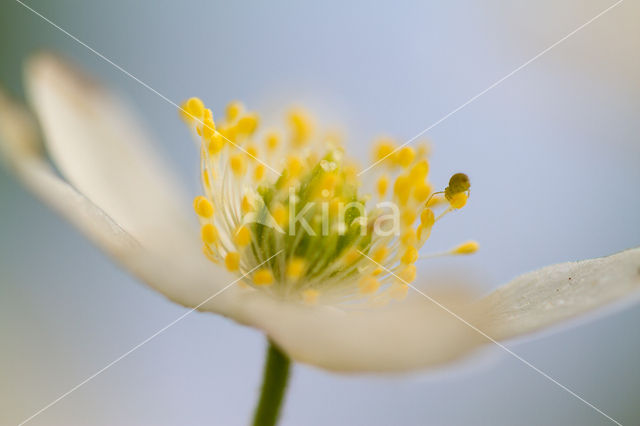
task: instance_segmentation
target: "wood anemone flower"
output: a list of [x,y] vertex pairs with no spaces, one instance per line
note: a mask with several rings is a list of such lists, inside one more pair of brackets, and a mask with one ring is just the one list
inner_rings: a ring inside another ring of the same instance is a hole
[[[376,158],[383,160],[377,178],[371,181],[371,197],[364,196],[356,172],[338,142],[317,133],[310,119],[301,111],[291,111],[285,134],[260,131],[258,114],[246,112],[240,104],[232,103],[219,123],[199,99],[193,98],[183,104],[182,115],[197,138],[201,155],[202,193],[192,204],[201,225],[196,226],[190,201],[185,201],[167,166],[160,161],[133,113],[114,95],[54,55],[44,54],[34,57],[27,66],[26,83],[33,113],[0,93],[0,133],[3,156],[18,179],[136,277],[178,304],[228,317],[242,324],[260,329],[291,359],[331,370],[347,372],[396,372],[433,367],[465,356],[492,339],[498,341],[534,332],[563,322],[629,296],[640,288],[640,249],[635,248],[608,257],[550,266],[520,276],[484,298],[474,299],[466,289],[416,292],[411,288],[424,277],[416,276],[414,264],[440,214],[434,213],[439,207],[446,213],[461,208],[467,201],[469,182],[465,175],[454,176],[440,196],[430,188],[426,149],[396,149],[386,140],[376,145]],[[386,200],[397,206],[399,232],[387,235],[374,227],[385,212],[371,202]],[[477,243],[467,242],[453,249],[449,254],[467,254],[477,250]],[[326,208],[327,220],[318,222],[316,214]],[[338,212],[344,203],[352,203],[343,217]],[[41,148],[40,133],[47,153]]]

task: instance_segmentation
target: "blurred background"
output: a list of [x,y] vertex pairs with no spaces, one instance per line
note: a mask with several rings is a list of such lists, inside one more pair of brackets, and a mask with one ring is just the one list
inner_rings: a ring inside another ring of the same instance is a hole
[[[364,160],[373,137],[386,133],[406,141],[614,3],[610,0],[395,2],[223,2],[23,0],[29,5],[175,102],[196,95],[220,113],[228,100],[237,99],[269,115],[292,104],[304,104],[326,123],[344,128],[350,151]],[[640,175],[640,2],[625,1],[424,135],[433,143],[432,171],[435,182],[444,185],[451,172],[466,171],[473,180],[472,197],[464,211],[448,218],[433,234],[430,246],[435,252],[470,238],[480,240],[482,249],[476,256],[419,264],[420,276],[427,289],[429,273],[444,266],[462,270],[483,294],[526,271],[549,264],[610,254],[640,244]],[[17,184],[4,169],[0,172],[0,424],[17,424],[182,314],[185,310],[136,282]],[[192,314],[31,421],[31,425],[242,425],[248,423],[259,386],[265,342],[262,334],[211,314]],[[400,377],[340,376],[297,364],[282,419],[282,425],[469,425],[609,425],[606,418],[495,346],[477,360],[436,372]],[[631,308],[536,339],[508,343],[509,348],[623,424],[640,422],[639,307]],[[21,63],[36,50],[46,48],[60,51],[129,97],[192,193],[197,191],[197,153],[174,108],[15,1],[4,0],[0,6],[0,82],[22,97]]]

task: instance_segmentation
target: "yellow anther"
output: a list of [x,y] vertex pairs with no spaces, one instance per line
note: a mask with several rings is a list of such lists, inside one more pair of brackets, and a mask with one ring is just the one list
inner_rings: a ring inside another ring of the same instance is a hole
[[253,281],[255,285],[260,286],[267,286],[273,284],[274,280],[273,274],[270,269],[264,268],[260,268],[254,272],[253,277]]
[[300,258],[295,258],[290,260],[287,266],[286,271],[287,278],[294,280],[296,280],[301,277],[305,269],[306,265],[304,260]]
[[202,130],[202,135],[204,139],[209,140],[216,134],[215,128],[215,124],[213,120],[209,118],[205,118],[203,121]]
[[249,213],[247,212],[253,211],[253,203],[251,197],[247,195],[244,195],[241,202],[241,209],[243,213],[244,214]]
[[416,218],[416,214],[414,210],[412,210],[406,209],[408,210],[404,210],[401,214],[401,221],[404,226],[410,226],[415,222]]
[[318,194],[325,198],[330,197],[333,193],[340,179],[333,173],[327,173],[322,177],[317,189],[318,190]]
[[241,154],[235,154],[230,156],[229,160],[231,169],[236,176],[241,176],[245,174],[246,168],[246,162]]
[[435,221],[435,215],[433,211],[428,208],[424,210],[423,211],[420,216],[421,222],[422,225],[428,228],[432,227],[434,225]]
[[251,241],[251,232],[247,226],[241,225],[236,231],[234,235],[234,241],[236,245],[240,247],[244,247],[248,245]]
[[344,262],[346,265],[350,265],[354,263],[360,259],[362,255],[357,249],[353,248],[352,247],[344,256]]
[[360,280],[358,284],[359,290],[361,294],[371,294],[376,293],[380,286],[380,282],[375,278],[371,276],[365,276]]
[[394,193],[398,198],[400,202],[404,205],[408,200],[411,188],[411,182],[407,176],[403,175],[397,177],[394,186]]
[[401,235],[400,239],[403,246],[412,246],[416,244],[417,244],[418,240],[417,232],[411,228],[410,228]]
[[203,117],[203,121],[209,120],[213,121],[213,114],[211,110],[212,109],[206,108],[204,110]]
[[401,262],[404,264],[411,264],[416,262],[418,258],[418,252],[416,248],[412,246],[408,246],[410,247],[407,247],[404,253],[401,258]]
[[358,177],[359,168],[357,165],[353,164],[345,164],[343,168],[344,178],[348,181],[356,181]]
[[183,112],[186,116],[188,121],[198,120],[202,120],[204,116],[204,112],[205,108],[204,103],[200,99],[196,97],[192,97],[186,101],[183,108]]
[[377,269],[373,270],[372,275],[374,276],[378,276],[384,272],[385,271],[381,268],[375,268]]
[[201,229],[201,237],[203,242],[207,244],[214,244],[218,239],[218,231],[216,227],[212,224],[204,224]]
[[271,214],[274,220],[278,226],[282,227],[286,224],[288,216],[288,212],[286,208],[281,204],[277,203],[279,204],[274,205],[271,211]]
[[245,149],[247,155],[250,160],[256,160],[259,158],[258,155],[258,150],[256,146],[252,144],[250,145],[248,145]]
[[468,198],[467,194],[463,192],[460,192],[455,194],[449,198],[449,201],[452,207],[456,209],[459,209],[465,206],[466,203]]
[[297,146],[305,144],[310,138],[312,131],[312,124],[310,119],[306,113],[298,109],[296,109],[289,112],[288,116],[288,120],[291,130],[292,143]]
[[371,257],[372,260],[377,263],[382,263],[385,259],[389,253],[389,249],[385,246],[379,246],[372,252]]
[[265,140],[266,146],[269,151],[274,151],[278,147],[280,140],[279,134],[275,132],[271,132],[266,135],[266,136]]
[[232,271],[237,271],[239,268],[240,261],[240,257],[239,253],[235,252],[229,252],[225,257],[225,265],[227,269],[228,270],[234,272]]
[[254,170],[254,180],[256,181],[260,181],[263,179],[266,170],[264,165],[262,164],[257,164]]
[[237,133],[236,128],[235,126],[225,126],[220,128],[219,127],[218,132],[225,141],[230,141],[231,146],[235,148],[237,147],[236,140]]
[[395,160],[397,164],[404,168],[409,167],[413,161],[415,154],[413,148],[407,146],[402,148],[395,153]]
[[415,200],[421,203],[426,201],[432,191],[432,187],[428,184],[424,182],[420,182],[413,188],[413,196]]
[[382,197],[385,195],[389,185],[389,179],[385,174],[378,179],[376,186],[376,189],[379,196]]
[[429,170],[429,164],[426,159],[422,159],[415,164],[411,169],[409,173],[410,179],[415,182],[419,181],[421,182],[425,180],[428,174]]
[[296,156],[291,155],[287,159],[287,169],[290,177],[297,178],[301,173],[303,169],[304,165],[302,161]]
[[451,254],[466,255],[475,253],[479,248],[479,246],[478,242],[472,240],[461,244],[455,248],[450,252]]
[[393,141],[386,139],[382,139],[375,145],[374,152],[374,161],[381,161],[385,159],[388,160],[395,148]]
[[398,301],[402,300],[407,296],[409,287],[408,285],[404,283],[400,283],[396,282],[391,285],[389,289],[389,294],[391,298]]
[[241,103],[237,101],[231,101],[227,106],[225,112],[227,121],[231,122],[237,119],[240,114],[243,110],[244,109],[242,103]]
[[212,204],[206,197],[202,196],[198,196],[194,198],[193,206],[195,211],[198,216],[205,218],[209,218],[213,216],[215,210]]
[[416,277],[416,266],[413,264],[409,264],[401,270],[398,274],[398,278],[405,283],[410,283],[414,281]]
[[239,118],[237,122],[236,127],[237,132],[243,135],[252,135],[256,130],[258,126],[259,120],[258,115],[254,113],[250,113]]
[[226,141],[222,135],[216,132],[213,135],[209,141],[207,148],[210,155],[215,155],[219,153],[222,149],[224,146]]
[[302,295],[303,301],[305,304],[312,305],[316,303],[318,298],[320,294],[318,290],[312,289],[308,289],[304,291],[303,291]]
[[419,225],[416,231],[416,234],[421,245],[422,244],[429,238],[432,229],[431,227],[427,227],[421,224],[422,225]]

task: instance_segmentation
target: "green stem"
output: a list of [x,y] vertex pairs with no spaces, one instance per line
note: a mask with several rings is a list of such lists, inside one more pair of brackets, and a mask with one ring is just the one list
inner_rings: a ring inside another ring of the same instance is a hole
[[267,356],[264,369],[262,386],[260,398],[254,414],[253,426],[275,426],[277,422],[289,376],[290,360],[273,342],[269,341],[269,345],[267,351]]

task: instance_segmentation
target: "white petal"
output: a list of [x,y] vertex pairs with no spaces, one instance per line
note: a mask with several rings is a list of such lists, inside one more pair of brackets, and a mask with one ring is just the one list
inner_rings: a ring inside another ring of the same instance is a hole
[[92,241],[116,257],[122,257],[138,246],[137,242],[98,207],[56,176],[42,155],[34,119],[0,89],[0,146],[3,152],[3,159],[8,162],[11,168],[29,189],[82,230]]
[[230,288],[215,297],[211,297],[237,278],[208,261],[200,251],[198,238],[194,235],[192,240],[179,239],[169,240],[164,244],[156,245],[143,244],[134,238],[99,207],[57,176],[44,157],[38,138],[35,121],[25,109],[11,100],[0,89],[0,147],[3,154],[2,159],[7,161],[15,175],[37,196],[77,227],[90,239],[140,279],[170,299],[187,307],[195,307],[229,316],[233,314],[236,289]]
[[[469,326],[434,302],[416,294],[405,301],[383,308],[373,308],[360,311],[346,310],[320,306],[310,307],[269,300],[256,293],[253,299],[249,296],[241,303],[247,323],[263,330],[295,360],[331,370],[345,372],[398,372],[441,365],[468,354],[486,340]],[[469,296],[450,293],[434,295],[434,299],[466,320],[477,324],[477,318],[470,310]]]
[[55,163],[65,178],[78,190],[102,209],[120,225],[141,240],[166,241],[183,237],[185,230],[194,231],[188,224],[189,203],[183,200],[182,194],[176,188],[175,180],[170,179],[168,168],[161,163],[142,132],[134,115],[116,96],[100,86],[86,75],[51,54],[40,54],[30,61],[27,68],[27,81],[29,94],[43,131],[46,146]]
[[480,309],[486,311],[489,317],[487,333],[496,339],[504,339],[530,333],[570,319],[624,298],[640,290],[640,247],[606,257],[550,266],[523,275],[484,298],[479,304]]

